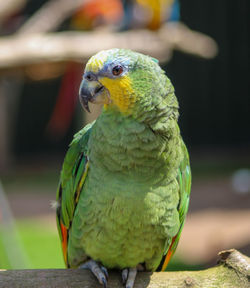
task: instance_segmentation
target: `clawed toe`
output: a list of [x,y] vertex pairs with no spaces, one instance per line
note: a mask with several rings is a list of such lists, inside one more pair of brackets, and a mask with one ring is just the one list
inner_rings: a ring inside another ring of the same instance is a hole
[[126,268],[122,270],[122,281],[123,285],[125,285],[127,281],[128,277],[129,269]]
[[[107,269],[103,266],[99,265],[98,263],[93,260],[90,260],[79,266],[80,269],[87,269],[91,271],[96,277],[98,279],[99,283],[103,285],[104,288],[107,288],[108,273]],[[125,284],[125,288],[133,288],[135,280],[137,273],[137,268],[126,268],[122,270],[122,282],[124,286]]]
[[97,264],[94,260],[90,260],[78,267],[81,269],[88,269],[95,275],[98,280],[100,284],[102,284],[104,288],[107,288],[108,272],[106,268],[102,266]]
[[107,280],[109,276],[108,274],[108,270],[103,266],[101,266],[101,268],[102,272],[106,275],[105,276]]
[[137,268],[126,268],[122,270],[122,281],[126,288],[133,288],[137,272]]

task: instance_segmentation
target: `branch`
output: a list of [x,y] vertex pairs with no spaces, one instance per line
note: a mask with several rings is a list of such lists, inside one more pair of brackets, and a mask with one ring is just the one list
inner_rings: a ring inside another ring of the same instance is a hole
[[[201,271],[177,272],[161,272],[157,273],[143,272],[138,273],[134,288],[175,288],[181,288],[190,287],[209,288],[213,287],[220,288],[225,287],[230,288],[234,288],[238,287],[243,288],[249,288],[250,270],[250,259],[237,251],[232,249],[233,250],[224,251],[219,254],[220,258],[219,265],[209,269]],[[89,271],[77,269],[73,270],[65,270],[23,270],[1,271],[0,274],[0,287],[10,288],[15,287],[35,288],[39,287],[48,288],[56,287],[65,288],[102,287],[96,283],[98,282]],[[121,283],[121,277],[120,273],[112,271],[110,273],[108,285],[109,288],[119,287],[123,287]]]
[[170,56],[170,46],[162,45],[162,42],[158,35],[143,29],[142,31],[132,31],[121,33],[116,33],[104,32],[100,33],[96,32],[63,32],[46,34],[24,35],[19,37],[15,36],[5,37],[0,38],[0,68],[14,67],[18,66],[27,65],[44,62],[49,62],[72,61],[81,62],[85,61],[91,56],[101,50],[117,47],[118,48],[125,48],[139,51],[154,56],[159,56],[168,59]]
[[18,34],[35,33],[43,33],[52,31],[57,29],[60,24],[66,19],[72,15],[76,10],[84,4],[84,2],[88,2],[91,0],[51,0],[47,2],[33,15],[21,26],[17,32]]
[[63,62],[70,61],[81,62],[85,61],[92,55],[101,50],[108,49],[116,47],[130,49],[158,58],[162,62],[168,61],[171,57],[174,49],[182,50],[184,52],[206,58],[213,58],[217,52],[217,46],[213,39],[207,36],[189,29],[183,24],[165,24],[158,32],[154,32],[146,30],[133,30],[121,33],[117,32],[102,31],[88,32],[61,32],[57,33],[24,35],[4,37],[0,38],[0,69],[29,65],[44,62]]
[[164,36],[164,29],[161,29],[160,32],[161,37],[167,41],[172,43],[175,49],[185,53],[194,55],[203,58],[208,59],[212,59],[217,55],[218,51],[218,47],[215,41],[210,37],[200,32],[195,31],[190,29],[183,23],[179,22],[180,23],[170,23],[166,25],[168,29]]

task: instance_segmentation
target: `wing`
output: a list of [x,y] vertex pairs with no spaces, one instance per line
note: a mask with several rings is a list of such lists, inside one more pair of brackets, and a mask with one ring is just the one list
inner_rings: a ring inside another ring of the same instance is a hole
[[178,208],[180,223],[180,227],[178,233],[169,241],[169,245],[167,247],[166,252],[162,259],[161,263],[157,269],[157,271],[165,271],[167,266],[177,247],[181,234],[184,224],[186,216],[188,210],[190,194],[191,186],[191,174],[188,151],[183,141],[183,149],[184,157],[180,165],[177,177],[177,180],[179,184],[179,188],[180,199],[179,203]]
[[85,180],[87,176],[89,163],[87,155],[88,149],[88,144],[89,136],[91,132],[91,128],[94,123],[92,123],[86,126],[75,135],[73,140],[65,157],[61,173],[58,187],[56,201],[57,199],[57,206],[56,215],[57,225],[62,244],[63,252],[65,263],[68,267],[67,255],[68,237],[68,232],[71,226],[72,221],[74,216],[74,212],[76,208],[81,191]]

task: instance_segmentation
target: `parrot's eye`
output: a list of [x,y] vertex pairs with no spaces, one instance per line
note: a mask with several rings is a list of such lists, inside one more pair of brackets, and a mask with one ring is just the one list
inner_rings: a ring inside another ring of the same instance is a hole
[[119,65],[118,65],[114,67],[113,66],[112,73],[114,76],[119,76],[123,71],[123,67]]

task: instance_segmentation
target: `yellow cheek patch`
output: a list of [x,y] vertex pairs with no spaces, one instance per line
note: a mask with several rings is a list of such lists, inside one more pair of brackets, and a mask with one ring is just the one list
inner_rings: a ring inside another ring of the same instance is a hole
[[106,61],[108,57],[108,52],[106,51],[101,51],[89,59],[88,64],[87,62],[85,70],[88,71],[92,71],[94,73],[98,73],[101,69]]
[[108,89],[110,94],[110,98],[112,102],[111,105],[114,105],[118,107],[121,112],[129,114],[131,110],[134,105],[136,99],[135,94],[132,88],[130,79],[128,76],[124,76],[120,78],[112,79],[105,77],[99,79],[100,82]]

